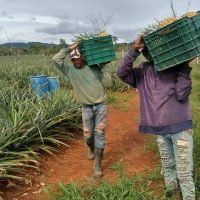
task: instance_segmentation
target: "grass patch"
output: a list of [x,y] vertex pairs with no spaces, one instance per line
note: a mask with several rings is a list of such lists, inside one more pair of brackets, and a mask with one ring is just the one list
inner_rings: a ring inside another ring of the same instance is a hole
[[50,200],[64,200],[68,199],[81,200],[133,200],[159,200],[160,198],[154,193],[149,191],[150,182],[146,175],[141,176],[137,176],[130,178],[125,177],[124,172],[124,167],[120,163],[116,163],[111,166],[111,170],[119,172],[120,178],[117,183],[113,184],[107,181],[99,181],[95,183],[88,183],[87,185],[81,186],[75,183],[65,185],[61,183],[58,186],[58,192],[52,192],[46,189],[46,192],[49,194]]
[[157,156],[159,155],[159,151],[158,146],[156,140],[156,135],[148,134],[150,135],[145,135],[145,144],[144,148],[153,152],[155,152],[153,153]]
[[193,82],[192,88],[192,92],[190,96],[190,101],[192,110],[193,118],[193,131],[194,151],[194,175],[196,190],[196,198],[199,199],[200,199],[200,153],[199,149],[200,143],[200,102],[200,64],[196,64],[192,66],[193,70],[192,71],[192,84]]

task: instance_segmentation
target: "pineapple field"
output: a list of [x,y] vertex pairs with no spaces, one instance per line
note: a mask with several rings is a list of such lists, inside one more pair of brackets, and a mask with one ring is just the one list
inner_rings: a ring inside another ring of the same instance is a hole
[[82,1],[50,0],[46,1],[26,0],[15,1],[1,0],[0,13],[0,172],[0,200],[200,200],[200,41],[200,0],[126,1],[103,0],[97,1],[88,0]]
[[[0,167],[1,171],[0,176],[1,181],[14,180],[18,181],[26,180],[25,176],[27,168],[37,169],[39,166],[38,158],[39,154],[43,152],[52,153],[61,147],[61,145],[66,145],[65,141],[73,140],[73,129],[80,129],[80,124],[81,118],[79,105],[77,104],[70,91],[58,91],[57,93],[41,98],[31,93],[30,89],[29,76],[38,72],[46,74],[54,73],[52,69],[47,67],[43,64],[38,62],[38,58],[30,57],[19,58],[19,63],[13,63],[13,57],[1,57],[1,66],[0,70],[1,78],[1,110],[0,119],[1,143],[0,147],[1,157]],[[44,65],[43,69],[38,67]],[[62,127],[67,127],[67,130],[66,130]]]
[[[58,199],[115,199],[121,195],[120,199],[128,199],[128,197],[135,199],[161,199],[163,194],[164,186],[159,171],[161,170],[156,146],[154,137],[140,135],[137,131],[137,127],[139,111],[139,101],[137,92],[120,81],[116,75],[116,69],[122,56],[121,50],[116,52],[116,60],[108,64],[108,69],[111,73],[113,81],[113,86],[108,90],[109,115],[107,133],[107,145],[103,167],[105,170],[105,176],[102,181],[95,181],[90,178],[91,175],[92,163],[86,159],[86,148],[82,137],[81,122],[81,110],[80,106],[74,99],[68,79],[55,69],[51,60],[52,56],[30,55],[22,55],[17,57],[11,56],[0,56],[0,64],[1,86],[0,95],[0,144],[0,196],[4,199],[15,200]],[[200,198],[200,158],[198,147],[200,144],[200,138],[199,134],[200,128],[200,74],[199,70],[200,64],[192,63],[192,69],[193,88],[190,101],[192,106],[194,129],[194,164],[195,168],[194,175],[196,187],[197,197]],[[60,80],[61,89],[51,95],[47,95],[41,98],[31,92],[30,77],[38,75],[58,76]],[[137,61],[139,63],[143,59],[142,55]],[[124,119],[125,123],[121,124],[119,119]],[[126,139],[122,142],[124,135]]]

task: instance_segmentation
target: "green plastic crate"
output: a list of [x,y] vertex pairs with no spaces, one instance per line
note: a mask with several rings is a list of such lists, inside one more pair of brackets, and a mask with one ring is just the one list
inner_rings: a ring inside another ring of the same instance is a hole
[[80,45],[79,44],[81,52],[83,55],[87,64],[89,65],[93,65],[108,62],[113,60],[116,58],[115,53],[115,51],[113,43],[112,36],[108,35],[108,36],[94,38],[82,41]]
[[144,37],[145,43],[151,55],[156,66],[158,71],[162,71],[163,70],[174,66],[183,62],[191,60],[200,55],[200,14],[199,14],[191,18],[185,17],[174,22]]
[[191,21],[190,25],[192,32],[193,38],[195,39],[198,46],[200,49],[200,12],[199,14],[191,18],[190,17]]

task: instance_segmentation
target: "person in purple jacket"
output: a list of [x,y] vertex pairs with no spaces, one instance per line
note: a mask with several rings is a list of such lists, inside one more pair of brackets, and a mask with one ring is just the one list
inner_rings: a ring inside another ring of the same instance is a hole
[[[190,75],[191,69],[188,62],[183,63],[171,68],[161,71],[157,71],[147,48],[144,44],[142,36],[139,36],[134,42],[129,52],[124,56],[119,65],[117,72],[118,77],[126,83],[132,86],[138,90],[140,99],[140,117],[139,132],[145,133],[156,134],[161,158],[166,190],[166,196],[177,196],[179,192],[181,194],[184,200],[195,200],[195,187],[193,179],[193,143],[192,116],[189,104],[189,97],[192,86]],[[135,61],[141,52],[147,60],[146,62],[142,62],[139,66],[134,66]]]

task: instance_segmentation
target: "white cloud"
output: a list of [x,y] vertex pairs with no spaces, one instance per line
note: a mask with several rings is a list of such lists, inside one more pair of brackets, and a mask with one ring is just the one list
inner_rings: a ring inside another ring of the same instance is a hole
[[[59,38],[68,38],[65,40],[69,42],[73,34],[76,34],[90,30],[91,25],[88,20],[88,16],[101,14],[103,16],[113,16],[107,28],[109,32],[115,35],[123,41],[132,41],[139,32],[139,28],[143,27],[156,21],[154,19],[161,20],[172,15],[169,0],[153,0],[149,1],[145,0],[136,1],[130,0],[100,0],[96,1],[92,0],[75,1],[67,0],[61,0],[57,1],[53,0],[9,0],[1,0],[0,15],[0,27],[4,27],[10,38],[12,38],[13,42],[18,41],[34,41],[51,42],[59,41]],[[187,9],[189,0],[184,0],[178,1],[174,0],[174,8],[178,16],[182,15]],[[200,10],[200,0],[190,0],[191,4],[188,10]],[[4,34],[0,34],[0,43],[6,42],[6,38]]]
[[51,16],[46,16],[32,15],[24,13],[20,14],[16,14],[11,16],[12,15],[2,14],[0,18],[0,22],[5,22],[10,23],[8,22],[17,23],[24,23],[29,22],[45,24],[55,24],[59,23],[60,20],[58,18]]
[[83,32],[87,32],[88,31],[90,27],[88,25],[81,21],[63,20],[65,21],[61,21],[61,22],[54,26],[50,26],[36,29],[36,32],[52,34],[66,34],[64,33],[71,34],[75,34]]

